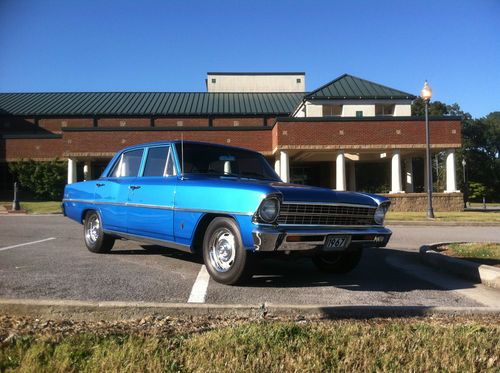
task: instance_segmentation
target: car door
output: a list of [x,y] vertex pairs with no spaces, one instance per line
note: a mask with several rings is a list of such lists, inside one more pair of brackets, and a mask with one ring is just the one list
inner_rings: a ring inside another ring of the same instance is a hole
[[127,231],[127,206],[129,193],[131,184],[137,177],[139,171],[144,150],[142,148],[124,152],[115,162],[108,175],[108,176],[99,178],[96,182],[95,195],[95,201],[101,215],[103,227],[106,230],[125,232]]
[[145,237],[169,241],[174,241],[173,228],[173,211],[175,190],[177,181],[172,151],[170,145],[163,145],[161,146],[149,147],[146,151],[144,164],[142,170],[142,174],[134,180],[130,187],[128,199],[128,218],[127,216],[128,233]]

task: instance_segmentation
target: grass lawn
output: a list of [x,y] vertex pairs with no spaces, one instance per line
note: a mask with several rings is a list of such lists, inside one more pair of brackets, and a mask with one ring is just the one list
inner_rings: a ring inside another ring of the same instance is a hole
[[462,244],[452,244],[442,247],[444,254],[469,260],[484,264],[492,265],[500,267],[500,243],[464,243]]
[[[56,213],[61,212],[61,206],[60,208],[61,201],[20,201],[20,207],[26,211],[31,214],[41,214]],[[8,202],[0,202],[0,204],[12,206],[12,201]]]
[[[500,212],[496,211],[486,212],[465,211],[463,212],[435,212],[435,221],[454,222],[452,221],[465,222],[500,222]],[[410,221],[427,221],[426,212],[394,212],[390,211],[387,213],[386,220],[389,224],[391,220]]]
[[[259,372],[384,371],[497,371],[500,367],[500,319],[494,316],[477,318],[437,317],[432,318],[313,321],[251,321],[225,320],[222,324],[213,321],[217,318],[213,316],[205,321],[188,320],[180,321],[174,318],[158,318],[128,323],[123,321],[91,323],[60,322],[60,326],[42,320],[0,319],[0,357],[0,371],[70,372],[74,371],[97,372],[111,371],[118,372]],[[35,331],[31,330],[33,323],[39,326]]]

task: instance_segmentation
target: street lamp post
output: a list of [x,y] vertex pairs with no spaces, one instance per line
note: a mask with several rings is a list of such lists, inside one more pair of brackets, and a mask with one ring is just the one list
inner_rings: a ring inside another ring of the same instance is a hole
[[464,157],[462,160],[463,172],[463,176],[464,194],[464,208],[467,208],[468,194],[468,187],[466,173],[466,165],[467,163]]
[[432,165],[430,147],[430,132],[429,127],[428,108],[429,102],[432,96],[432,90],[427,81],[425,81],[424,86],[421,91],[420,96],[424,101],[425,105],[425,115],[426,137],[426,148],[427,180],[427,195],[428,199],[427,218],[434,218],[434,215],[432,203]]

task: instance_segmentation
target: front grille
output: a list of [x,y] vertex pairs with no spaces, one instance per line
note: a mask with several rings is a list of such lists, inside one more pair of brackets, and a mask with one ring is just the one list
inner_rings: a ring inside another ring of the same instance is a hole
[[375,208],[343,205],[330,205],[308,204],[289,204],[285,203],[281,205],[280,213],[276,223],[281,224],[306,225],[374,225],[374,218]]

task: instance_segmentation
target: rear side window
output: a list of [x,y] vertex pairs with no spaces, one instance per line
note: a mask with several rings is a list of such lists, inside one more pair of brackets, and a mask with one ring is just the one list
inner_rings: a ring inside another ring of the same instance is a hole
[[156,176],[174,176],[174,171],[172,155],[169,146],[165,147],[160,147],[150,148],[148,151],[146,162],[143,174],[143,176],[147,177]]
[[127,152],[122,154],[119,160],[115,165],[109,177],[133,177],[138,175],[139,170],[143,153],[143,149],[139,149],[133,151]]

